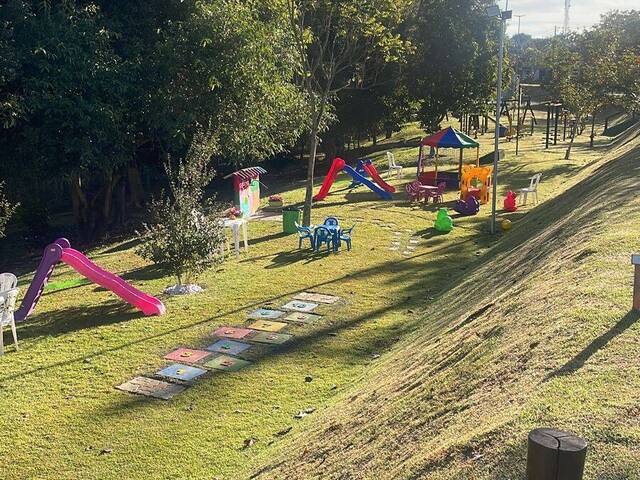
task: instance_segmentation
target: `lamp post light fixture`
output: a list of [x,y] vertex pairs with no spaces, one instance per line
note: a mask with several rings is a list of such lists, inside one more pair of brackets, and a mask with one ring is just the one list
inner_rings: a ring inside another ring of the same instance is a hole
[[490,230],[492,234],[496,234],[496,209],[497,181],[499,154],[500,112],[501,114],[502,86],[502,77],[504,50],[504,41],[506,21],[512,18],[512,11],[508,10],[502,11],[498,5],[494,4],[486,7],[486,12],[487,16],[500,19],[499,47],[498,56],[498,74],[496,96],[495,136],[494,139],[494,154],[492,178],[492,207],[491,226]]

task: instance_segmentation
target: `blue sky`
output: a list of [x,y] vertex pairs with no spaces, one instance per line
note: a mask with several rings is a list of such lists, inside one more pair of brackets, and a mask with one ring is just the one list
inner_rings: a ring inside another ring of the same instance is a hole
[[[512,10],[514,16],[508,25],[507,32],[512,35],[517,33],[518,19],[515,15],[524,15],[521,19],[521,33],[526,33],[536,37],[552,36],[554,32],[554,26],[558,27],[558,33],[562,30],[564,14],[564,0],[508,0],[508,8]],[[570,29],[579,30],[597,23],[601,15],[613,9],[624,10],[640,8],[640,0],[571,0],[570,15]],[[504,10],[506,0],[499,0],[499,4]]]

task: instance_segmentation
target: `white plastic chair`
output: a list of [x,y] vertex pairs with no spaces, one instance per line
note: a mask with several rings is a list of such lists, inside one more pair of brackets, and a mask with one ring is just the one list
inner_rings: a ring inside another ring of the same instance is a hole
[[399,179],[401,175],[403,168],[402,166],[396,164],[394,154],[390,152],[386,152],[387,157],[388,161],[388,172],[387,176],[390,176],[394,171]]
[[11,273],[0,273],[0,292],[2,292],[13,289],[17,286],[17,279],[15,275]]
[[539,173],[530,178],[530,183],[529,187],[520,189],[518,190],[521,196],[522,200],[522,205],[527,204],[527,198],[528,194],[532,194],[534,200],[534,204],[538,204],[538,195],[537,190],[543,173]]
[[3,330],[5,326],[10,326],[12,332],[16,350],[18,350],[18,346],[17,335],[14,316],[15,305],[19,290],[18,288],[12,288],[12,289],[0,292],[0,355],[4,355],[4,347]]

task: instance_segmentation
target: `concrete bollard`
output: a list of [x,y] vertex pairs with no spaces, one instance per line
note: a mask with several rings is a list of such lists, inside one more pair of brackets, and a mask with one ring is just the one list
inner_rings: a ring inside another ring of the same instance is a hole
[[587,444],[585,440],[570,433],[548,428],[540,428],[530,431],[528,438],[527,474],[527,480],[582,480],[586,456]]

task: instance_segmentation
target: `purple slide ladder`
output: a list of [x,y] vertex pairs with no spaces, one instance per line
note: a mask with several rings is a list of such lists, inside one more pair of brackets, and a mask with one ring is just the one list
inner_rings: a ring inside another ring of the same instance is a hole
[[64,238],[60,238],[45,248],[44,253],[33,279],[27,291],[20,307],[14,314],[15,320],[17,322],[23,321],[26,317],[34,311],[37,303],[40,298],[56,264],[59,262],[64,248],[69,248],[70,242]]

